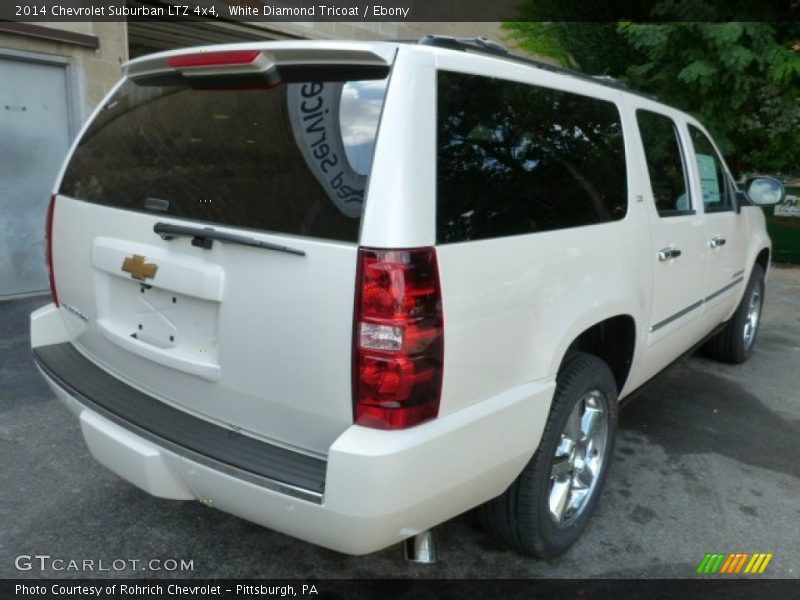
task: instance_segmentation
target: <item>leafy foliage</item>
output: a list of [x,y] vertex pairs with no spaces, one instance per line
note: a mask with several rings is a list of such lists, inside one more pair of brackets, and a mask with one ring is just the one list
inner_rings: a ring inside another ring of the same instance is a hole
[[[551,58],[560,64],[589,73],[618,77],[633,88],[649,93],[696,116],[711,132],[734,171],[800,173],[800,22],[783,19],[763,3],[732,4],[724,14],[708,4],[694,0],[663,0],[650,8],[650,17],[662,21],[573,22],[585,16],[565,4],[560,13],[565,21],[551,22],[514,21],[505,25],[513,41],[527,51]],[[775,21],[721,21],[741,14],[774,16]],[[519,8],[523,17],[535,15],[534,5],[541,7],[541,1],[525,0]],[[685,20],[666,22],[668,18]]]

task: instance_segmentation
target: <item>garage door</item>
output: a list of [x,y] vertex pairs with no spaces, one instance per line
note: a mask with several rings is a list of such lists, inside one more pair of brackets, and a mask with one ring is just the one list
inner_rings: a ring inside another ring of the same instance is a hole
[[44,224],[49,195],[58,172],[68,150],[70,141],[66,69],[62,66],[0,58],[0,173],[0,296],[40,291],[48,289],[48,280],[44,260]]

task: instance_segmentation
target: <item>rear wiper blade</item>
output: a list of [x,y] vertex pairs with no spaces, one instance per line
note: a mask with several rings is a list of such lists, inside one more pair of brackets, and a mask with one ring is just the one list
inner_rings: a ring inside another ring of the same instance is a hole
[[165,240],[169,240],[177,236],[191,237],[193,246],[211,249],[214,240],[287,253],[300,256],[305,256],[305,252],[298,249],[262,241],[245,236],[223,232],[209,227],[204,228],[194,227],[159,222],[154,225],[153,231]]

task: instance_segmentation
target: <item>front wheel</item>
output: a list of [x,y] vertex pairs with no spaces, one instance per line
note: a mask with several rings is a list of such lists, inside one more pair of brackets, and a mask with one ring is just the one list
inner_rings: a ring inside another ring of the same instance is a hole
[[482,506],[480,512],[482,522],[486,530],[503,544],[519,552],[548,559],[563,553],[576,542],[585,529],[599,497],[613,452],[617,426],[617,386],[611,371],[603,361],[592,355],[579,353],[572,356],[560,371],[549,417],[538,449],[514,483],[500,496]]
[[738,307],[731,319],[726,323],[725,328],[706,344],[705,351],[712,358],[722,361],[736,364],[741,363],[748,359],[754,348],[759,328],[765,288],[764,271],[760,264],[756,264],[753,268],[747,287]]

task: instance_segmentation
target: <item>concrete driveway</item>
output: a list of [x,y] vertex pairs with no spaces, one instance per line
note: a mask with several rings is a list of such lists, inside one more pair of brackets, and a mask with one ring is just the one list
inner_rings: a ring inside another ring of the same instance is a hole
[[[522,557],[497,547],[482,531],[472,513],[461,516],[437,528],[439,561],[431,567],[405,564],[399,546],[365,557],[349,557],[318,548],[227,515],[198,503],[154,499],[101,467],[88,455],[76,422],[39,377],[30,359],[27,317],[31,310],[50,300],[44,296],[0,303],[0,577],[163,576],[215,578],[460,577],[603,577],[697,577],[694,571],[706,552],[773,552],[767,576],[796,578],[800,573],[800,269],[772,268],[757,353],[743,366],[720,365],[698,356],[680,362],[622,412],[616,456],[599,507],[584,537],[566,556],[549,563]],[[46,570],[16,571],[13,560],[20,554],[44,554],[65,559],[121,560],[193,559],[193,571],[143,572],[132,568],[100,573]]]

